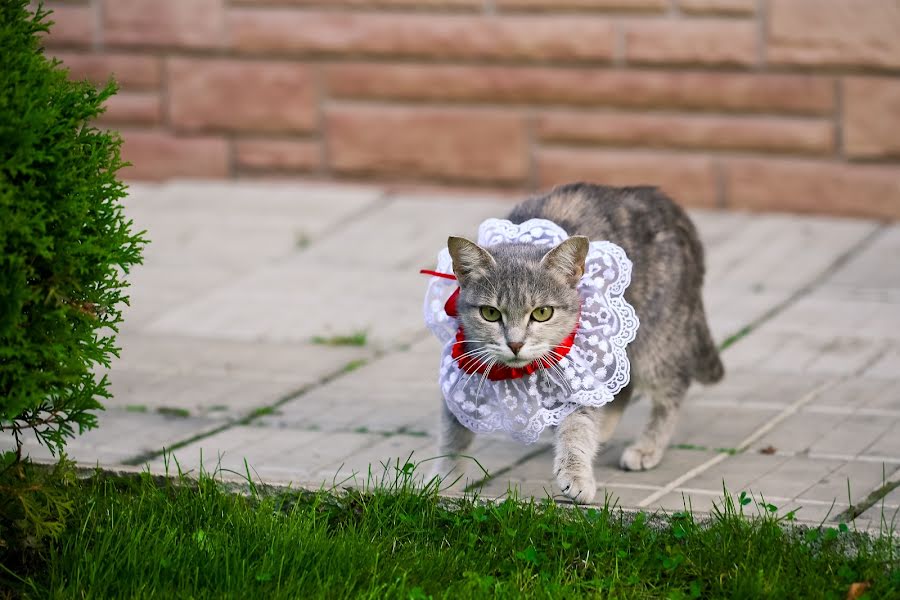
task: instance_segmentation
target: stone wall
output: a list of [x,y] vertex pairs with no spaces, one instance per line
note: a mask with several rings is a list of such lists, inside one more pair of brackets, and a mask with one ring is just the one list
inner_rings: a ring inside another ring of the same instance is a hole
[[900,218],[900,0],[84,0],[51,3],[57,23],[46,45],[78,76],[101,81],[113,72],[122,86],[102,120],[122,130],[132,179],[288,175],[322,179],[464,186],[523,192],[580,179],[619,184],[656,183],[692,206],[827,213]]

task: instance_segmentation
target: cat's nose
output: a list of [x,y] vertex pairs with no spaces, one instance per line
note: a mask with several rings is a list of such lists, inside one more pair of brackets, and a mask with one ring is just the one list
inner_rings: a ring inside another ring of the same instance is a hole
[[514,355],[517,355],[524,345],[524,343],[522,342],[508,342],[508,346],[512,351]]

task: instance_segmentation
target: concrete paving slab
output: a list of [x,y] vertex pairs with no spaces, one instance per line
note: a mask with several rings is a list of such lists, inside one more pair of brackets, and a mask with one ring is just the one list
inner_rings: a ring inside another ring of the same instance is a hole
[[[560,503],[571,504],[571,500],[562,493],[553,481],[542,479],[517,480],[507,479],[498,479],[486,483],[479,492],[482,497],[495,498],[504,498],[513,495],[521,499],[534,498],[540,500],[546,498],[551,498]],[[599,485],[593,504],[601,506],[608,501],[610,505],[616,504],[621,507],[633,507],[642,499],[652,492],[653,488],[647,487],[607,486]]]
[[[483,478],[483,469],[492,477],[511,479],[525,479],[529,477],[519,475],[521,469],[527,469],[528,473],[540,473],[540,477],[551,477],[552,469],[547,457],[552,457],[552,437],[548,435],[542,436],[541,440],[532,445],[524,445],[499,434],[478,436],[466,453],[479,463],[471,466],[467,471],[475,477]],[[532,457],[527,461],[525,457]]]
[[360,188],[268,183],[199,183],[186,181],[166,184],[132,184],[125,205],[126,216],[134,220],[136,230],[145,230],[150,244],[145,248],[143,265],[136,267],[130,277],[132,304],[126,311],[125,329],[137,329],[170,310],[228,282],[230,278],[276,259],[296,253],[327,234],[355,215],[377,205],[382,194],[377,188]]
[[[346,481],[348,485],[389,486],[402,480],[402,471],[407,462],[414,464],[433,456],[431,440],[416,436],[395,435],[387,437],[382,436],[374,443],[360,448],[342,458],[312,472],[308,478],[313,481]],[[416,475],[428,476],[427,468],[428,462]]]
[[[150,412],[144,413],[111,408],[97,414],[99,426],[70,440],[65,448],[69,458],[84,464],[98,464],[109,467],[121,464],[191,437],[206,434],[220,425],[215,421],[203,418],[166,415]],[[31,436],[25,436],[24,452],[38,460],[53,460],[52,454]],[[13,447],[12,440],[4,432],[2,448]]]
[[649,511],[660,510],[668,512],[679,512],[687,510],[696,515],[711,512],[715,506],[722,507],[722,494],[703,493],[695,491],[672,491],[645,508]]
[[854,522],[860,529],[864,528],[869,531],[875,536],[892,534],[895,538],[900,527],[900,507],[894,506],[886,506],[882,507],[880,504],[870,508],[857,518]]
[[[507,199],[491,199],[479,200],[456,198],[441,202],[431,200],[393,197],[386,206],[352,222],[335,234],[310,247],[308,256],[320,264],[338,268],[389,270],[418,273],[419,269],[433,267],[438,253],[446,244],[448,235],[459,235],[473,240],[477,239],[477,227],[486,218],[504,216],[514,204]],[[366,246],[359,246],[362,240]]]
[[864,370],[863,375],[849,377],[841,381],[834,386],[825,390],[811,401],[806,409],[810,410],[856,412],[865,407],[879,408],[888,410],[893,406],[900,411],[900,381],[878,379],[868,376]]
[[310,344],[288,344],[240,343],[173,336],[156,336],[126,332],[117,340],[122,347],[121,358],[114,360],[108,373],[114,398],[110,405],[143,407],[149,410],[166,409],[186,410],[189,414],[219,419],[234,419],[246,417],[254,411],[271,405],[343,369],[346,365],[371,354],[366,348],[321,346]]
[[891,413],[900,412],[900,379],[888,380],[888,384],[879,393],[872,396],[860,410],[885,411],[891,411]]
[[121,357],[113,362],[113,369],[149,372],[165,375],[201,375],[213,377],[234,377],[250,381],[275,381],[300,385],[313,383],[351,362],[371,355],[372,351],[365,347],[324,345],[307,342],[295,344],[233,342],[181,336],[159,336],[129,333],[119,336],[118,341],[122,348]]
[[876,415],[854,414],[842,419],[837,426],[812,444],[809,448],[810,454],[842,454],[850,456],[855,456],[862,454],[880,456],[900,457],[900,442],[894,443],[894,439],[900,437],[900,416],[893,418],[888,418],[882,415]]
[[[809,452],[811,448],[837,428],[847,419],[847,415],[837,414],[821,414],[802,411],[788,417],[752,445],[755,450],[769,448],[781,453],[795,454]],[[848,454],[842,449],[836,449],[832,443],[827,446],[832,453]]]
[[878,227],[876,223],[824,217],[812,217],[800,221],[788,215],[760,215],[752,218],[729,236],[726,242],[716,247],[714,252],[707,252],[708,280],[711,285],[744,288],[798,290],[824,271],[839,257],[859,243]]
[[[243,473],[245,469],[245,460],[256,474],[264,480],[290,481],[299,482],[324,481],[327,475],[336,476],[344,459],[363,448],[382,442],[383,437],[375,434],[351,434],[314,432],[253,426],[236,426],[180,448],[172,453],[184,470],[198,470],[202,464],[204,469],[212,473],[217,467]],[[151,468],[158,469],[164,460],[159,457],[150,463]]]
[[[835,527],[838,523],[847,521],[840,516],[851,507],[846,503],[829,501],[820,503],[809,500],[800,500],[784,501],[775,498],[772,503],[779,507],[779,514],[785,514],[790,511],[794,511],[798,521],[804,522],[810,527],[816,527],[820,525],[826,528]],[[868,529],[860,523],[858,529]],[[852,522],[847,525],[852,526]]]
[[[772,514],[769,506],[775,506],[775,515],[783,517],[794,511],[794,521],[815,527],[824,521],[827,527],[830,521],[833,526],[835,517],[847,509],[850,505],[839,503],[806,501],[800,502],[787,498],[775,496],[765,496],[758,494],[752,494],[750,503],[741,507],[739,494],[732,494],[735,508],[748,517],[754,517]],[[670,512],[684,511],[686,504],[695,515],[713,512],[716,508],[724,510],[724,500],[721,493],[717,495],[691,490],[679,490],[670,493],[653,503],[653,507]]]
[[[832,378],[828,376],[802,374],[763,372],[737,366],[736,353],[743,349],[743,342],[738,346],[731,347],[722,355],[727,374],[721,382],[710,386],[694,385],[690,388],[684,405],[700,407],[705,409],[726,408],[737,408],[761,410],[779,410],[799,400]],[[752,338],[747,343],[752,343]]]
[[[232,420],[247,416],[257,409],[268,406],[297,390],[297,386],[289,383],[249,381],[237,378],[182,374],[165,375],[161,378],[140,372],[126,372],[114,370],[111,374],[111,389],[115,396],[114,403],[125,402],[125,408],[161,412],[177,411],[189,415],[221,420]],[[117,383],[124,374],[132,384],[126,393]],[[137,385],[138,377],[142,376],[149,378]]]
[[[337,270],[320,265],[304,256],[298,256],[252,273],[170,312],[149,324],[146,330],[156,334],[183,335],[240,341],[305,342],[316,336],[348,335],[365,331],[374,345],[383,347],[410,342],[424,334],[421,313],[421,304],[426,282],[417,272],[374,271],[360,267]],[[358,282],[371,282],[371,286],[358,287]]]
[[715,249],[718,254],[718,248],[728,243],[746,227],[752,218],[748,213],[693,209],[687,212],[695,225],[704,247],[707,251]]
[[865,448],[864,453],[867,455],[877,457],[886,457],[896,459],[900,456],[900,418],[895,417],[889,420],[889,425],[879,437],[872,443]]
[[[747,325],[761,318],[775,307],[789,301],[792,295],[827,273],[829,266],[871,234],[877,227],[875,223],[842,219],[820,218],[805,219],[800,224],[795,217],[783,215],[755,215],[691,211],[706,250],[707,274],[704,290],[704,301],[714,338],[720,342],[740,332]],[[784,260],[785,256],[794,257],[794,264]]]
[[[307,427],[313,425],[326,430],[354,430],[363,429],[373,432],[394,432],[400,429],[415,430],[424,433],[435,431],[440,408],[440,399],[436,380],[440,353],[436,340],[426,339],[404,350],[389,354],[311,391],[281,407],[278,415],[264,418],[264,422],[279,426],[294,426]],[[427,424],[426,429],[421,429],[421,424]]]
[[747,325],[761,318],[774,307],[784,303],[791,297],[792,291],[787,289],[773,290],[758,288],[733,288],[719,285],[713,280],[705,285],[703,295],[705,309],[714,340],[720,344],[731,337],[740,334]]
[[[900,224],[882,225],[873,236],[871,242],[858,253],[851,257],[839,268],[833,272],[819,290],[820,294],[835,293],[845,294],[857,291],[900,291],[900,261],[896,260],[900,253]],[[891,257],[895,260],[885,260]]]
[[900,344],[892,343],[888,343],[885,347],[881,355],[874,360],[865,370],[863,374],[868,378],[900,380]]
[[236,426],[211,435],[160,456],[149,459],[146,463],[150,469],[156,471],[168,464],[170,469],[174,465],[183,472],[196,474],[202,471],[208,473],[223,469],[241,474],[245,471],[245,460],[255,467],[264,443],[272,434],[265,429],[247,426]]
[[882,352],[883,344],[857,338],[835,337],[827,340],[817,337],[798,334],[781,334],[781,344],[760,367],[774,371],[780,370],[835,377],[855,375],[865,369],[868,364]]
[[[551,444],[546,444],[543,451],[529,446],[529,449],[540,452],[528,461],[515,465],[507,471],[496,477],[491,481],[503,487],[506,482],[542,482],[546,485],[555,484],[553,465],[554,454]],[[623,444],[614,444],[600,452],[595,461],[594,475],[600,488],[618,471],[617,460],[622,450]],[[559,493],[558,489],[554,487],[555,493]]]
[[[846,461],[834,460],[818,460],[795,455],[749,483],[748,487],[750,491],[770,497],[798,498],[802,493],[823,481],[834,471],[844,465]],[[835,498],[841,498],[842,489],[845,496],[846,486],[845,482],[833,482],[831,487],[822,488],[822,494],[830,491]]]
[[200,267],[194,266],[154,264],[145,260],[144,264],[136,266],[128,277],[129,286],[130,305],[123,310],[124,321],[122,331],[142,331],[146,325],[167,312],[221,285],[227,284],[233,273],[229,268],[216,264]]
[[[605,484],[598,489],[598,503],[604,501],[604,496],[608,495],[610,501],[616,501],[618,506],[622,508],[627,508],[632,510],[640,504],[642,500],[659,489],[652,486],[639,486],[641,485],[630,486],[623,484]],[[657,508],[652,508],[642,507],[640,510],[653,513]]]
[[548,480],[534,480],[522,481],[503,478],[489,481],[479,488],[479,495],[484,498],[503,499],[510,497],[522,499],[533,498],[539,500],[546,498],[552,498],[561,502],[568,502],[567,498]]
[[749,491],[753,482],[776,469],[789,460],[791,456],[762,454],[749,451],[728,457],[723,461],[707,469],[684,482],[679,488],[689,490],[721,495],[725,489],[732,493],[738,494],[742,491]]
[[669,448],[659,465],[653,469],[645,471],[627,471],[619,470],[612,474],[604,483],[611,484],[627,484],[631,485],[638,484],[663,487],[680,476],[684,473],[701,465],[717,454],[716,452],[707,450],[687,450],[676,448]]
[[678,427],[671,443],[676,448],[683,445],[685,449],[716,450],[732,450],[744,439],[779,413],[777,409],[757,409],[742,407],[716,407],[698,406],[687,403],[682,409]]
[[864,299],[827,296],[823,294],[811,294],[790,305],[765,325],[766,329],[784,334],[799,336],[810,336],[813,331],[815,337],[824,343],[842,346],[854,340],[900,342],[900,314],[895,303]]
[[131,197],[125,201],[126,214],[134,220],[137,228],[147,230],[148,236],[154,243],[148,247],[147,261],[176,264],[223,264],[246,268],[287,254],[328,234],[356,216],[378,205],[384,193],[377,187],[327,186],[294,182],[203,182],[179,181],[151,187],[150,193],[137,183],[131,186]]
[[887,465],[857,461],[848,461],[826,475],[809,488],[800,493],[797,500],[801,504],[808,500],[827,502],[835,501],[846,504],[858,504],[869,496],[875,490],[881,487],[886,481],[890,481],[900,469],[900,465]]

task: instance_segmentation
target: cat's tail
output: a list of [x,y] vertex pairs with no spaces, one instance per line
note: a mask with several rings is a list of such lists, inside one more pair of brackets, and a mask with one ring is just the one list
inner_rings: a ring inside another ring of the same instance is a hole
[[695,337],[695,364],[693,376],[699,382],[705,384],[712,384],[721,380],[724,375],[724,366],[721,360],[717,346],[713,340],[704,315],[702,311],[695,321],[694,331]]

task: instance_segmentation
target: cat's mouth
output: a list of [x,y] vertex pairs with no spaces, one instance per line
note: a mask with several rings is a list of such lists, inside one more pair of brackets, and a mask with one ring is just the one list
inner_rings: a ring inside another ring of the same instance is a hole
[[515,358],[511,359],[503,358],[499,360],[504,364],[509,367],[516,368],[520,368],[525,366],[535,361],[537,359],[531,359]]
[[521,349],[518,354],[514,354],[505,348],[500,348],[495,350],[495,357],[499,363],[511,368],[522,368],[537,362],[542,358],[541,348],[531,345],[527,348]]
[[521,368],[537,362],[541,358],[540,354],[533,351],[521,352],[517,355],[508,352],[497,356],[496,357],[499,363],[511,368]]

